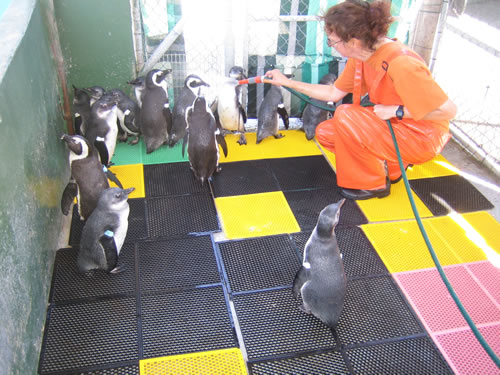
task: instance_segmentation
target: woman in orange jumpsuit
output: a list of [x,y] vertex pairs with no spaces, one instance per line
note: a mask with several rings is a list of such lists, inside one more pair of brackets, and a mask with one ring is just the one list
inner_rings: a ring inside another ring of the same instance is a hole
[[[270,83],[289,87],[317,99],[337,102],[349,93],[353,93],[353,103],[338,106],[332,119],[320,123],[316,130],[316,139],[326,148],[336,154],[337,181],[343,196],[350,199],[368,199],[374,197],[382,198],[390,194],[390,185],[400,180],[401,176],[394,145],[386,120],[390,120],[398,142],[404,165],[424,163],[439,154],[449,139],[448,122],[456,115],[456,107],[434,80],[429,70],[421,58],[402,43],[386,37],[388,29],[393,20],[390,13],[390,3],[383,1],[368,2],[361,0],[348,0],[330,8],[323,18],[329,46],[334,48],[343,56],[348,58],[345,68],[334,85],[311,84],[288,79],[277,69],[266,73]],[[368,93],[373,107],[360,107],[360,97]]]

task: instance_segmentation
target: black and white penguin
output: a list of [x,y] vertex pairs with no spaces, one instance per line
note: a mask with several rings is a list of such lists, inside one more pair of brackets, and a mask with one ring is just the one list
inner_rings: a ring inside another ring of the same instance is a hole
[[237,81],[247,78],[243,68],[238,66],[233,66],[230,70],[228,75],[221,86],[218,90],[216,117],[220,122],[222,129],[233,132],[240,132],[240,137],[237,142],[242,145],[247,143],[245,135],[245,124],[247,120],[246,112],[241,103],[241,87]]
[[265,138],[271,135],[278,139],[284,137],[279,131],[279,116],[282,118],[285,128],[289,129],[289,117],[283,102],[282,92],[280,87],[272,85],[267,92],[258,110],[257,139],[256,144],[260,143]]
[[172,125],[172,117],[168,98],[166,76],[168,71],[153,69],[146,75],[146,86],[142,102],[140,114],[140,120],[141,132],[144,138],[144,142],[146,146],[146,151],[148,154],[159,148],[163,144],[167,141]]
[[295,277],[293,284],[293,293],[295,298],[301,293],[303,304],[299,307],[304,312],[311,313],[331,328],[335,327],[339,320],[343,306],[347,288],[347,282],[342,259],[334,230],[339,220],[340,210],[345,201],[343,200],[327,206],[320,213],[317,224],[305,246],[303,262]]
[[86,137],[90,143],[98,149],[102,164],[108,166],[114,154],[118,133],[117,103],[114,97],[110,95],[104,95],[91,106],[91,110],[88,128],[86,132]]
[[140,108],[137,103],[121,90],[119,89],[111,89],[104,94],[107,95],[111,95],[115,100],[117,104],[117,114],[119,127],[119,141],[125,142],[130,135],[136,138],[128,143],[133,144],[137,144],[139,140],[140,132],[139,122]]
[[129,205],[127,200],[129,195],[134,189],[134,187],[124,190],[120,188],[109,188],[103,191],[98,201],[97,206],[88,219],[83,227],[77,259],[77,264],[79,272],[85,272],[96,269],[104,270],[110,273],[117,273],[123,270],[118,264],[118,258],[126,236],[128,228]]
[[104,171],[98,155],[96,151],[87,139],[78,135],[71,136],[65,134],[60,138],[65,141],[69,151],[69,163],[71,171],[72,180],[67,185],[63,193],[61,201],[61,208],[64,215],[68,215],[72,203],[75,197],[77,198],[78,210],[81,220],[86,220],[90,215],[97,205],[98,200],[102,192],[109,187],[109,183]]
[[103,97],[105,93],[105,89],[103,87],[99,86],[93,86],[85,89],[89,94],[90,96],[90,105],[92,106],[95,102]]
[[218,145],[220,144],[226,156],[227,154],[227,146],[224,137],[221,133],[220,128],[217,127],[216,121],[212,112],[203,96],[197,96],[192,105],[186,111],[186,116],[187,130],[183,142],[182,154],[184,155],[187,142],[188,156],[191,168],[195,176],[203,185],[206,180],[210,179],[214,173],[220,171],[219,162],[219,149]]
[[77,135],[85,135],[86,129],[88,125],[90,114],[91,106],[90,102],[91,98],[89,94],[86,89],[78,88],[73,85],[74,92],[72,106],[73,116],[74,130]]
[[[332,112],[319,108],[313,104],[307,103],[303,110],[302,117],[302,122],[303,124],[301,128],[305,133],[307,139],[309,140],[313,139],[315,135],[315,131],[318,124],[328,119]],[[321,79],[318,83],[325,85],[332,85],[337,78],[335,74],[331,73],[326,73]],[[332,111],[333,111],[335,107],[333,102],[327,102],[315,99],[311,99],[311,103],[318,104],[324,107],[331,107]]]
[[178,141],[183,139],[186,133],[186,110],[193,105],[194,100],[196,99],[198,90],[201,86],[208,86],[210,85],[198,76],[193,74],[190,74],[185,78],[183,87],[178,98],[175,99],[172,118],[173,122],[169,137],[168,145],[172,148]]
[[132,85],[134,89],[134,93],[139,107],[142,107],[142,103],[144,92],[145,94],[146,83],[146,79],[144,76],[140,76],[130,81],[127,81],[128,84]]

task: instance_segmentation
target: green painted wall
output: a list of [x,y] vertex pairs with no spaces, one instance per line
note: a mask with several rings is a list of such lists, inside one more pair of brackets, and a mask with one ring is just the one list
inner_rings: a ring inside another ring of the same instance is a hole
[[[6,374],[31,374],[36,373],[49,293],[54,257],[62,223],[60,198],[69,175],[65,148],[58,138],[65,129],[60,108],[59,85],[40,2],[33,0],[15,0],[15,7],[23,5],[26,16],[21,18],[17,12],[13,18],[10,7],[3,16],[1,26],[2,34],[0,60],[0,187],[0,371]],[[20,40],[13,49],[8,48],[8,38]]]
[[78,87],[89,87],[95,85],[100,85],[107,89],[120,88],[127,93],[131,93],[131,87],[126,82],[134,77],[135,62],[133,49],[132,26],[130,6],[129,1],[123,0],[56,0],[54,5],[60,37],[61,45],[67,69],[67,81],[70,88],[72,83]]

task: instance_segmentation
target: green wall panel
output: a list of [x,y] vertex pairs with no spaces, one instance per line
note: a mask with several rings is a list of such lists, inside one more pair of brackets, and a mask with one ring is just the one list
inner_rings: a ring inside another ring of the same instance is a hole
[[95,85],[100,85],[107,89],[119,88],[130,94],[132,89],[126,82],[134,77],[135,62],[133,48],[131,12],[129,1],[119,0],[56,0],[54,4],[62,49],[66,65],[68,86],[72,84],[78,87],[89,87]]
[[[12,50],[11,59],[4,76],[0,78],[0,127],[2,131],[0,142],[0,282],[0,364],[1,372],[8,374],[29,374],[36,373],[51,280],[54,257],[62,223],[60,205],[60,197],[69,176],[66,153],[63,144],[58,139],[64,128],[60,106],[57,74],[53,62],[48,38],[40,3],[21,0],[31,14],[26,17],[28,26],[3,28],[4,35],[24,33],[18,46]],[[9,17],[9,9],[2,17]],[[14,24],[23,23],[18,18]],[[0,60],[7,57],[1,54]]]

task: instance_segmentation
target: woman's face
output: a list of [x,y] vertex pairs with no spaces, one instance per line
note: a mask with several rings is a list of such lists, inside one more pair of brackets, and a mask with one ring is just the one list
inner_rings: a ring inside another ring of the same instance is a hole
[[329,47],[335,48],[336,51],[340,53],[343,57],[353,57],[352,54],[351,47],[351,43],[342,41],[334,32],[330,32],[326,31],[327,39],[327,43]]

